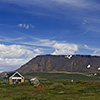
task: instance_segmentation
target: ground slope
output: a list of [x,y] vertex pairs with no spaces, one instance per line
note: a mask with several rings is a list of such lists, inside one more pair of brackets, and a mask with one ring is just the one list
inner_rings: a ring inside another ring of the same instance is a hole
[[[20,67],[17,71],[18,71],[24,74],[28,73],[39,72],[48,72],[52,71],[54,72],[59,71],[74,72],[98,72],[98,68],[100,67],[100,57],[98,56],[82,55],[73,55],[70,59],[65,55],[40,55],[42,56],[38,56],[32,59],[27,63]],[[87,68],[88,65],[92,66],[89,68]]]

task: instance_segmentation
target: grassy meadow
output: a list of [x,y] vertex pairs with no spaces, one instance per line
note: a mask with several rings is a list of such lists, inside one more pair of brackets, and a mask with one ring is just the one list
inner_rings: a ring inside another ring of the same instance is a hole
[[[28,82],[17,84],[11,84],[0,82],[0,100],[100,100],[100,78],[95,76],[85,76],[87,75],[76,73],[78,74],[72,73],[74,74],[64,73],[36,73],[32,74],[29,74],[25,75],[25,78],[28,80],[33,77],[37,77],[40,81],[41,85],[42,83],[43,88],[41,89],[34,88],[34,85],[32,83]],[[71,81],[72,79],[74,80],[73,82]]]
[[43,89],[37,89],[33,87],[33,84],[29,83],[14,84],[10,85],[8,84],[0,83],[0,100],[100,100],[100,81],[75,81],[73,82],[65,80],[61,80],[63,81],[49,82],[51,81],[41,82],[41,83],[43,87]]
[[85,81],[92,80],[100,80],[100,77],[96,76],[88,76],[87,74],[81,73],[72,73],[68,72],[70,73],[66,72],[68,73],[60,72],[56,72],[58,73],[35,73],[31,74],[33,73],[24,75],[27,80],[32,79],[30,78],[37,77],[39,80],[44,81],[53,81],[66,80],[77,80],[75,81],[79,80],[83,80]]

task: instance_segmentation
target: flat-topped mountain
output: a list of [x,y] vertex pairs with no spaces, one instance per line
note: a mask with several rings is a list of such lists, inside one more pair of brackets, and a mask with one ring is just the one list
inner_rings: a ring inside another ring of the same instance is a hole
[[27,63],[20,67],[17,71],[18,71],[24,74],[28,73],[37,72],[47,72],[52,71],[54,72],[59,71],[74,72],[98,72],[100,70],[99,66],[100,68],[100,56],[83,55],[41,55],[39,56],[38,56],[32,59]]

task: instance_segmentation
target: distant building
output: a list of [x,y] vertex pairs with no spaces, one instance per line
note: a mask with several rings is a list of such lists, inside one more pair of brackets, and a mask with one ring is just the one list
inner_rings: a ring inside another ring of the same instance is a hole
[[32,78],[31,80],[30,78],[30,82],[34,84],[40,83],[38,82],[40,81],[36,78]]
[[39,83],[38,83],[34,85],[34,88],[38,88],[42,89],[42,85]]
[[37,78],[32,78],[31,80],[30,78],[30,82],[34,84],[34,88],[40,88],[41,90],[42,86]]
[[16,83],[20,83],[24,82],[24,77],[18,72],[14,72],[12,73],[7,73],[4,78],[4,82],[9,82],[11,84]]

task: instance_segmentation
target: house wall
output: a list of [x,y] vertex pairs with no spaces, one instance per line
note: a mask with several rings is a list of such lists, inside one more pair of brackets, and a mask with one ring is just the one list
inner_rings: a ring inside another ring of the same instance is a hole
[[21,82],[24,82],[24,79],[22,77]]
[[[13,79],[11,77],[9,80],[10,85],[11,84],[13,84]],[[24,79],[22,77],[21,82],[24,82]],[[17,80],[17,79],[16,78],[16,80]],[[16,82],[16,81],[15,80],[15,82]]]
[[12,84],[12,78],[10,78],[9,81],[10,84]]
[[[13,74],[10,78],[9,76],[8,82],[11,84],[18,82],[21,83],[19,82],[24,82],[24,77],[17,73]],[[6,80],[5,79],[5,81],[6,81]]]

